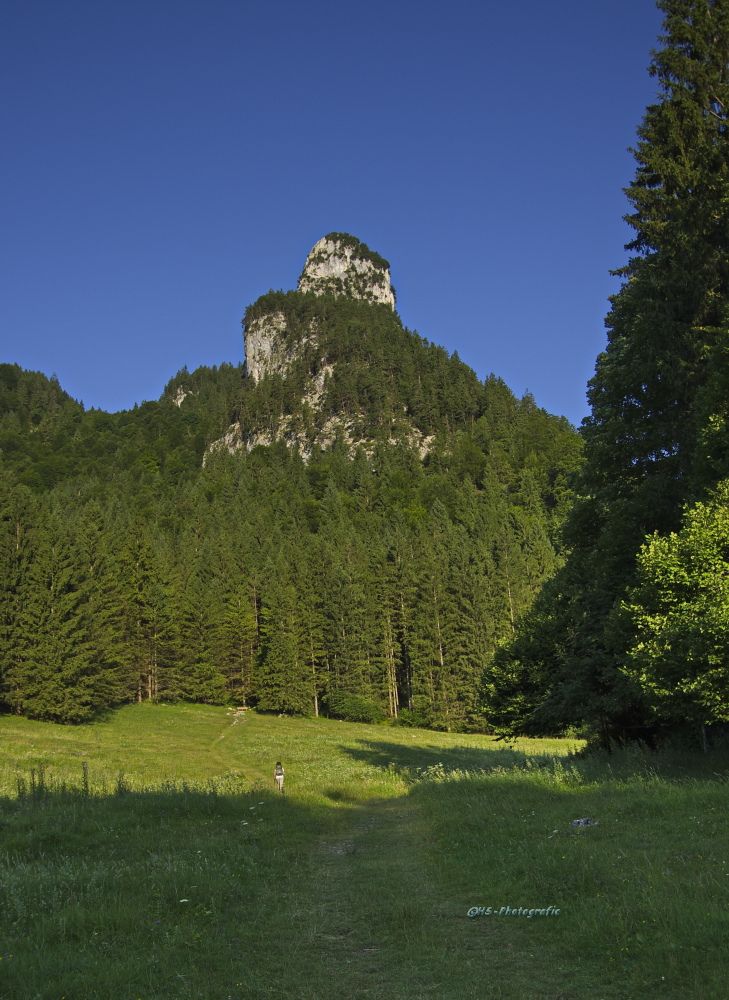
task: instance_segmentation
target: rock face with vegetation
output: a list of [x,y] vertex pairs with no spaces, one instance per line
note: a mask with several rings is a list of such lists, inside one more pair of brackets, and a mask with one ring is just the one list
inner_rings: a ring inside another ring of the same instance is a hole
[[309,254],[298,284],[298,290],[302,292],[313,292],[318,295],[346,296],[374,303],[381,303],[395,308],[395,294],[390,282],[389,262],[350,234],[330,233],[317,242]]
[[[402,342],[411,339],[395,312],[388,262],[350,234],[332,233],[320,240],[310,252],[295,292],[266,294],[247,310],[243,327],[250,394],[240,416],[209,449],[211,454],[222,449],[233,453],[282,440],[308,458],[313,448],[328,448],[338,439],[350,450],[361,444],[371,453],[375,440],[389,431],[389,441],[403,435],[423,455],[434,438],[411,419],[406,404],[394,399],[386,428],[378,411],[378,428],[373,427],[366,410],[371,408],[372,399],[337,398],[337,387],[351,379],[352,353],[367,354],[376,346],[382,356],[388,336]],[[273,392],[280,392],[282,399],[278,414],[261,413],[256,400]]]
[[[298,283],[297,291],[319,296],[340,297],[387,305],[394,309],[395,299],[390,280],[389,263],[357,239],[347,234],[332,233],[318,241],[308,256]],[[315,316],[309,317],[309,331],[289,332],[290,311],[278,310],[273,303],[267,309],[264,296],[261,309],[250,308],[243,323],[247,373],[256,383],[267,375],[285,375],[295,357],[307,342],[318,340],[318,322]]]
[[245,350],[246,359],[245,366],[247,375],[257,383],[268,374],[285,374],[291,360],[292,352],[287,348],[286,327],[286,318],[282,312],[273,312],[253,319],[244,330]]

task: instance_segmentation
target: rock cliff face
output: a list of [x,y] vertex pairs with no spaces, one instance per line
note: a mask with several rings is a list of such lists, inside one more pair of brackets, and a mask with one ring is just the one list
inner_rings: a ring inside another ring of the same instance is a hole
[[247,375],[258,381],[266,375],[276,373],[283,374],[288,366],[292,350],[286,346],[286,322],[283,313],[273,313],[254,320],[244,329],[244,337]]
[[[350,234],[331,233],[318,241],[309,254],[298,283],[298,291],[352,298],[387,305],[394,309],[396,296],[390,282],[389,263]],[[293,346],[288,343],[285,317],[280,313],[271,313],[255,319],[244,328],[244,334],[247,374],[258,382],[267,374],[285,374],[292,358],[302,345]]]
[[[267,426],[245,426],[238,422],[231,425],[224,436],[210,445],[207,454],[225,450],[231,453],[284,439],[290,446],[298,446],[305,459],[313,447],[326,448],[339,438],[350,448],[362,443],[367,450],[372,444],[355,431],[360,413],[330,413],[317,420],[312,416],[319,411],[334,369],[323,355],[316,318],[294,330],[288,329],[286,315],[274,306],[253,312],[256,317],[246,322],[244,330],[246,376],[257,384],[270,375],[286,378],[293,364],[306,353],[317,360],[300,394],[301,412],[309,414],[304,428],[300,417],[296,419],[282,412]],[[384,305],[394,310],[395,294],[390,282],[389,263],[354,237],[347,234],[331,233],[319,241],[310,252],[299,281],[297,291],[359,300],[376,305]],[[410,425],[406,418],[400,418],[401,430],[408,438],[410,445],[424,455],[432,441]]]
[[388,305],[394,309],[395,297],[390,281],[389,263],[354,237],[347,234],[332,233],[319,240],[309,254],[298,284],[298,290],[304,292],[311,291],[317,294],[342,295]]

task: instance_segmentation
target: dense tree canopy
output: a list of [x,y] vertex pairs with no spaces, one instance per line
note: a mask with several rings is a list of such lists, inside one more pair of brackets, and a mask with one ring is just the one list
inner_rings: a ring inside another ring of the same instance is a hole
[[659,716],[692,720],[701,724],[729,721],[729,505],[729,482],[724,481],[708,502],[700,502],[687,510],[684,524],[680,532],[650,538],[638,554],[639,582],[624,605],[624,611],[633,620],[636,636],[624,669],[646,693],[650,705]]

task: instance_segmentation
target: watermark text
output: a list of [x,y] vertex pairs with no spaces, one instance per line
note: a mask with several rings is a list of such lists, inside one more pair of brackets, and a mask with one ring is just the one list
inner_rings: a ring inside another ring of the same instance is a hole
[[467,916],[470,918],[481,916],[526,916],[528,919],[536,916],[558,916],[561,912],[560,908],[552,906],[545,908],[532,908],[524,907],[512,908],[508,906],[494,907],[475,906],[468,909]]

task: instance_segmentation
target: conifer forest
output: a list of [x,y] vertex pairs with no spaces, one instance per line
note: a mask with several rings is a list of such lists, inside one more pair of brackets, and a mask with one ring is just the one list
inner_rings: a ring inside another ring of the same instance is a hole
[[[124,413],[85,412],[52,380],[7,364],[0,367],[3,412],[2,549],[2,698],[8,710],[41,719],[78,723],[126,700],[186,699],[211,703],[234,701],[277,712],[327,714],[356,721],[392,718],[454,730],[481,725],[480,686],[484,663],[561,560],[558,530],[569,503],[568,477],[581,452],[578,437],[564,419],[549,416],[528,398],[519,400],[495,377],[482,384],[464,364],[404,329],[388,307],[290,293],[291,309],[328,312],[327,350],[347,358],[320,414],[314,417],[301,405],[306,363],[287,380],[273,375],[252,386],[239,366],[177,374],[160,399]],[[232,417],[275,424],[283,415],[304,422],[339,410],[345,397],[369,437],[352,450],[340,439],[307,457],[282,439],[233,454],[207,447],[224,432]],[[407,422],[399,437],[393,414],[407,413],[434,439],[425,459],[409,444]]]

